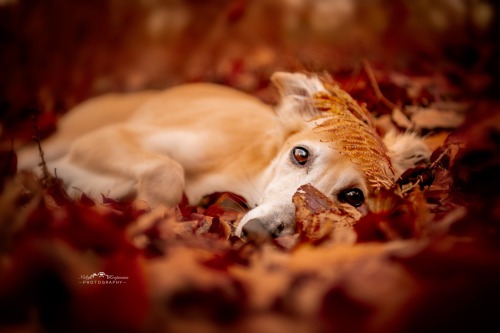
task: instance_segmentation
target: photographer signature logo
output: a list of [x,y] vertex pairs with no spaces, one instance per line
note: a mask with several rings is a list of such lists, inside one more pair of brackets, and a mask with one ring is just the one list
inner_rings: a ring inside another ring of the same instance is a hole
[[128,277],[124,276],[119,276],[103,273],[105,272],[98,272],[100,273],[95,273],[87,275],[81,275],[79,279],[81,284],[93,285],[94,284],[118,284],[116,285],[122,284],[126,284],[128,279]]

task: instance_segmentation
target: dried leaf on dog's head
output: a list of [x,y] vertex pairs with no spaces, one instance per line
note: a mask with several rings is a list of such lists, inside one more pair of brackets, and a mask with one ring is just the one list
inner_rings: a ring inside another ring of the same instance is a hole
[[376,189],[383,188],[388,189],[393,186],[395,173],[385,146],[376,131],[373,119],[367,110],[356,102],[351,96],[336,85],[324,84],[328,92],[321,92],[314,96],[314,104],[317,109],[323,112],[321,116],[315,119],[316,123],[315,131],[323,141],[334,143],[340,154],[345,156],[365,173],[371,186]]

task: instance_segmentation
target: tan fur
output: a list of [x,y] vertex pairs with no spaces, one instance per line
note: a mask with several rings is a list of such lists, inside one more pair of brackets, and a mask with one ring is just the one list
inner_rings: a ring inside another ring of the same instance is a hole
[[[294,231],[294,216],[291,198],[299,186],[310,183],[339,203],[337,196],[346,189],[359,188],[368,197],[373,185],[365,171],[350,159],[348,154],[341,154],[343,148],[335,140],[327,142],[314,130],[322,113],[313,102],[313,97],[330,92],[317,76],[303,74],[277,73],[271,78],[281,93],[281,103],[275,110],[253,97],[233,89],[208,83],[188,84],[162,91],[151,91],[116,95],[107,95],[89,100],[73,109],[61,120],[59,132],[42,143],[49,170],[62,179],[70,195],[77,198],[82,192],[99,199],[102,194],[118,199],[133,196],[145,200],[151,205],[175,205],[186,194],[191,203],[195,204],[205,195],[218,191],[232,192],[244,196],[252,210],[243,218],[236,233],[240,233],[247,222],[258,220],[273,235]],[[415,162],[397,161],[415,155],[410,151],[416,149],[420,155],[426,155],[419,138],[407,136],[405,145],[394,144],[395,150],[387,145],[388,155],[398,170]],[[35,168],[38,156],[32,147],[19,152],[20,169]],[[297,146],[307,148],[310,154],[308,163],[303,166],[294,163],[290,152]],[[389,138],[388,143],[403,142],[395,138]],[[362,206],[357,209],[363,213],[367,207]]]

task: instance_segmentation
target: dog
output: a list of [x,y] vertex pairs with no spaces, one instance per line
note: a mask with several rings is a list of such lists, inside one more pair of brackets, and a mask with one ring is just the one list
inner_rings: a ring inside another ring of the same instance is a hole
[[[47,165],[64,184],[70,197],[78,197],[83,193],[96,199],[102,194],[115,199],[132,198],[142,199],[150,205],[176,205],[185,194],[191,204],[197,204],[203,196],[216,192],[231,192],[244,198],[250,208],[237,225],[235,235],[250,238],[264,235],[274,237],[295,233],[295,213],[292,197],[301,185],[311,184],[337,203],[353,207],[363,215],[368,211],[366,200],[381,188],[390,188],[401,173],[421,161],[429,158],[429,151],[422,138],[410,133],[386,135],[383,140],[378,136],[370,114],[330,79],[311,73],[275,72],[270,79],[279,93],[280,100],[277,106],[271,106],[250,95],[225,86],[208,83],[185,84],[165,90],[103,95],[86,101],[69,111],[60,121],[58,131],[42,143]],[[19,152],[19,169],[34,169],[39,162],[38,152],[32,147]]]

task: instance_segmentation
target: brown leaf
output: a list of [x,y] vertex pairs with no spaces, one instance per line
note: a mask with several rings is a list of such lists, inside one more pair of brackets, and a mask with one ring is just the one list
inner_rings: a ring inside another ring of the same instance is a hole
[[452,106],[436,104],[426,108],[415,106],[407,106],[405,110],[410,116],[413,130],[421,131],[427,129],[453,129],[459,127],[464,122],[465,116],[464,111],[465,105],[456,106],[452,107]]
[[392,120],[400,127],[407,130],[412,128],[413,127],[412,123],[408,118],[401,110],[400,108],[394,108],[392,112]]
[[368,214],[360,219],[354,226],[357,236],[357,242],[386,241],[391,241],[414,238],[421,238],[427,235],[428,231],[428,224],[431,218],[424,196],[420,190],[416,190],[404,198],[388,191],[380,193],[376,198],[372,199],[371,205],[377,209],[372,209]]

